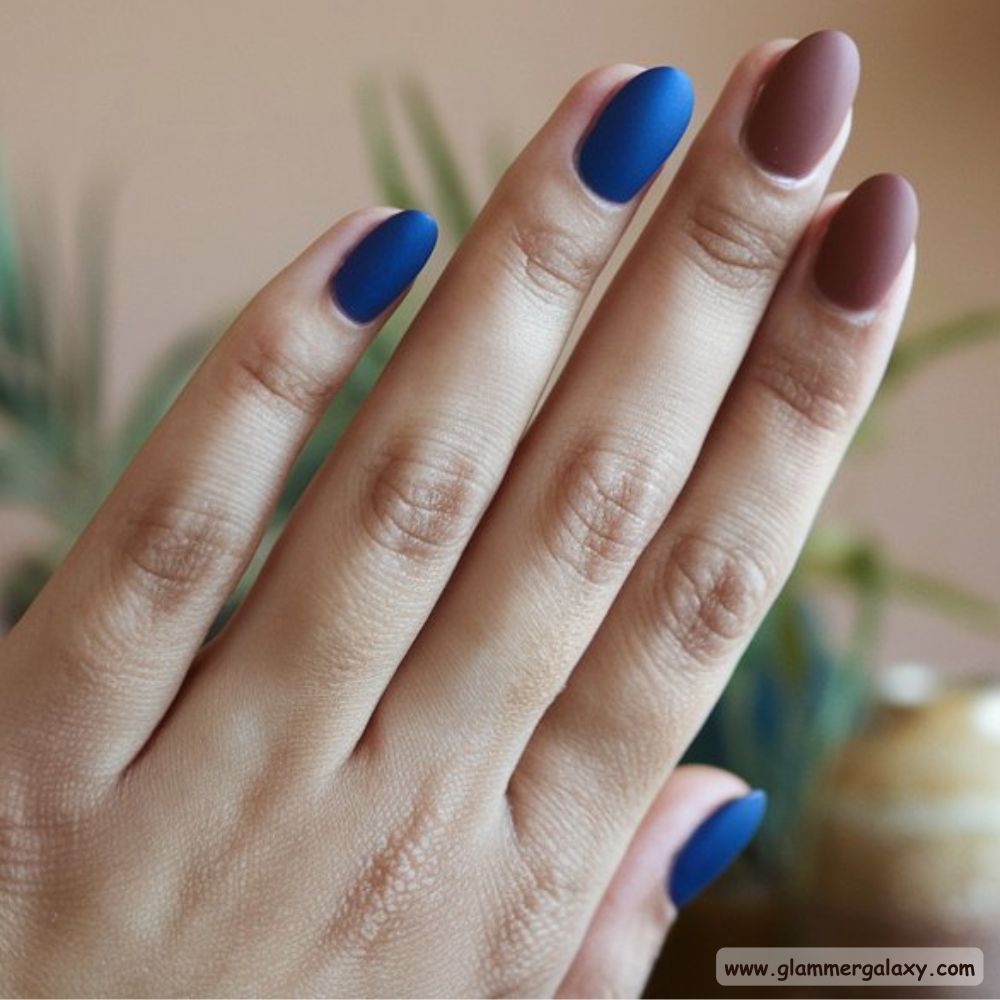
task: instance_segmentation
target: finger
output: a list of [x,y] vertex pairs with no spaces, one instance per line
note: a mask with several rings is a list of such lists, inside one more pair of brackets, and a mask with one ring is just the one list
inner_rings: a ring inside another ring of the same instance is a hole
[[688,765],[677,768],[664,784],[636,832],[595,911],[582,944],[555,995],[562,997],[640,997],[679,908],[731,865],[753,837],[762,819],[767,797],[761,792],[750,792],[745,783],[733,774],[706,766]]
[[[812,228],[773,303],[686,488],[667,521],[634,570],[596,638],[533,737],[521,765],[532,779],[521,789],[511,786],[515,801],[522,793],[534,799],[520,804],[529,819],[533,810],[570,810],[582,825],[591,814],[612,818],[617,835],[626,836],[658,785],[695,733],[796,559],[826,490],[883,371],[902,318],[912,278],[917,207],[911,187],[898,177],[880,175],[859,186],[830,217],[831,205]],[[591,823],[592,835],[613,842],[616,835]]]
[[[845,123],[857,78],[857,51],[847,36],[826,31],[799,44],[776,63],[788,44],[771,44],[755,50],[738,67],[658,211],[609,290],[517,458],[489,516],[379,712],[387,731],[410,735],[405,720],[423,716],[421,735],[464,755],[478,755],[503,788],[539,718],[582,655],[628,573],[685,482],[716,411],[754,333],[780,275],[819,202],[846,137]],[[827,124],[807,177],[794,183],[763,171],[740,137],[757,116],[754,98],[769,70],[771,85],[792,86],[799,98],[819,88],[826,103],[812,109]],[[454,721],[443,727],[430,724],[444,712]],[[800,71],[791,77],[782,71],[789,59]]]
[[206,359],[119,482],[55,575],[7,640],[12,667],[0,676],[0,731],[27,747],[71,741],[74,767],[119,770],[143,744],[169,704],[209,626],[251,557],[291,464],[331,396],[355,364],[391,305],[427,261],[437,232],[432,220],[420,213],[374,209],[352,215],[327,232],[255,297]]
[[[323,767],[315,736],[336,742],[335,755],[355,744],[384,686],[429,613],[503,472],[588,292],[628,222],[638,194],[681,135],[690,113],[690,87],[678,71],[658,69],[636,75],[636,68],[619,66],[593,73],[577,85],[507,173],[415,321],[406,340],[303,501],[250,596],[219,645],[239,664],[208,694],[205,704],[231,704],[234,688],[275,691],[274,712],[283,700],[294,725],[272,727],[286,753],[290,732],[307,746],[309,760]],[[627,185],[611,184],[613,164],[588,151],[595,140],[599,146],[614,144],[619,166],[629,167]],[[596,113],[605,104],[580,153],[578,169],[573,156]],[[588,183],[610,196],[597,198]]]

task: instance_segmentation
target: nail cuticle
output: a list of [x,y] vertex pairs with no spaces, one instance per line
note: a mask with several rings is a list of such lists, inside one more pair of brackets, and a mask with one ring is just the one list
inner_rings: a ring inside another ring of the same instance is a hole
[[781,192],[793,192],[807,187],[814,182],[822,166],[822,160],[807,174],[801,177],[790,177],[769,170],[756,159],[747,142],[745,127],[740,133],[737,143],[741,152],[746,158],[750,166],[763,181]]
[[780,192],[795,192],[809,187],[815,183],[824,172],[827,162],[839,158],[841,150],[847,141],[847,135],[840,139],[851,119],[853,109],[849,109],[839,132],[831,145],[809,172],[799,176],[789,176],[774,172],[758,161],[748,143],[746,126],[742,127],[737,140],[737,145],[750,166],[761,180]]
[[860,310],[840,305],[829,297],[819,285],[813,272],[810,276],[810,289],[819,308],[830,314],[831,318],[841,324],[845,324],[862,330],[869,327],[882,310],[884,303],[866,309]]

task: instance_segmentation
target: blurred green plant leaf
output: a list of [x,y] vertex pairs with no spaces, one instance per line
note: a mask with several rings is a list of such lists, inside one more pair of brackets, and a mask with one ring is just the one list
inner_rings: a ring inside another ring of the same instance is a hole
[[[0,339],[10,353],[14,355],[37,349],[37,345],[29,335],[22,310],[23,300],[22,296],[23,280],[17,246],[18,242],[15,230],[15,217],[9,199],[9,188],[0,163]],[[3,370],[5,378],[10,376],[10,368],[5,364]]]
[[409,181],[398,145],[391,130],[383,90],[375,80],[366,80],[359,87],[358,97],[361,114],[360,118],[367,151],[376,186],[383,201],[388,205],[403,208],[420,208],[420,202]]
[[938,613],[961,620],[981,630],[1000,631],[1000,606],[983,596],[951,581],[938,578],[930,574],[889,563],[885,568],[887,596],[925,607]]
[[900,339],[889,362],[883,382],[883,390],[893,390],[924,369],[927,365],[944,356],[1000,336],[1000,309],[986,309],[959,317],[953,320],[918,331]]
[[47,552],[30,555],[20,558],[7,570],[0,585],[0,615],[5,622],[15,622],[21,617],[53,572],[58,562]]
[[882,442],[880,433],[883,405],[893,394],[935,361],[945,356],[1000,336],[1000,309],[986,309],[962,315],[956,319],[907,334],[898,341],[889,362],[881,386],[854,437],[852,448],[870,449]]
[[0,410],[5,418],[9,448],[7,475],[23,474],[25,478],[15,492],[25,502],[32,488],[39,491],[35,504],[62,525],[68,524],[64,512],[88,492],[91,465],[78,461],[77,443],[80,425],[75,408],[76,390],[72,379],[78,374],[71,355],[73,338],[53,304],[66,285],[60,266],[51,212],[42,203],[26,203],[20,207],[28,223],[18,226],[9,203],[3,201],[0,223],[4,278],[3,285],[4,351],[0,368]]
[[110,247],[114,203],[111,179],[106,177],[86,191],[83,199],[78,227],[79,288],[74,313],[73,335],[68,346],[67,395],[74,401],[69,419],[74,431],[75,458],[78,464],[96,466],[101,457],[101,425],[106,347],[105,342],[107,279],[110,269]]
[[475,210],[447,136],[427,91],[417,80],[411,78],[403,83],[402,96],[408,119],[426,162],[435,193],[435,203],[442,223],[457,244],[474,222]]
[[485,168],[493,186],[497,184],[514,160],[514,147],[509,135],[506,131],[493,130],[488,136],[484,153]]
[[975,627],[991,631],[1000,629],[1000,604],[950,581],[898,565],[880,545],[841,526],[819,525],[814,530],[800,560],[800,571],[805,578],[835,584],[848,588],[863,602],[881,601],[895,599],[915,603],[941,614],[958,618]]
[[20,240],[7,188],[5,184],[0,189],[0,342],[4,348],[0,366],[0,407],[8,420],[37,428],[43,415],[44,401],[49,379],[47,368],[48,355],[46,330],[38,315],[37,299],[41,298],[34,271],[25,265],[24,241]]
[[51,516],[57,512],[60,504],[60,489],[53,475],[53,465],[29,437],[15,436],[0,442],[0,502],[7,505],[33,507],[41,510]]

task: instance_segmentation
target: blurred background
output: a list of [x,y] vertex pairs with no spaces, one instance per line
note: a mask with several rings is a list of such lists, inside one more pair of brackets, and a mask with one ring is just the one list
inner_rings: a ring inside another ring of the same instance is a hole
[[[1000,471],[1000,251],[999,4],[991,0],[828,2],[817,0],[637,0],[349,2],[0,0],[0,582],[4,621],[14,621],[207,343],[245,299],[334,219],[373,200],[411,203],[438,213],[446,229],[440,265],[502,169],[575,79],[594,65],[617,61],[680,65],[695,81],[698,125],[740,54],[758,41],[839,26],[858,40],[864,67],[851,141],[834,181],[842,189],[884,169],[908,175],[922,199],[918,278],[904,338],[884,395],[830,498],[802,566],[691,756],[730,766],[772,793],[773,809],[754,855],[678,926],[685,949],[765,940],[782,946],[809,934],[814,943],[951,942],[1000,950]],[[382,337],[307,453],[282,504],[287,508],[370,384],[402,329],[399,322]],[[665,964],[650,990],[663,995],[711,990],[712,962],[699,970],[688,958]]]

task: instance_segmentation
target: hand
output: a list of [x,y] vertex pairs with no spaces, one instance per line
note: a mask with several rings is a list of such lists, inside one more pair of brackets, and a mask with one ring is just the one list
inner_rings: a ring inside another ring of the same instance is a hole
[[503,179],[355,420],[304,497],[247,599],[222,633],[203,647],[204,634],[249,561],[295,454],[389,310],[431,252],[434,225],[419,213],[364,210],[337,224],[257,295],[208,357],[0,653],[0,992],[33,994],[540,995],[568,989],[638,989],[637,983],[570,971],[591,926],[642,821],[786,576],[887,360],[911,284],[916,203],[905,181],[880,175],[843,200],[822,195],[845,140],[857,76],[857,53],[845,36],[825,32],[803,42],[763,45],[740,63],[669,190],[598,306],[536,419],[531,419],[587,295],[691,112],[688,84],[676,71],[617,66],[592,73],[576,85]]

